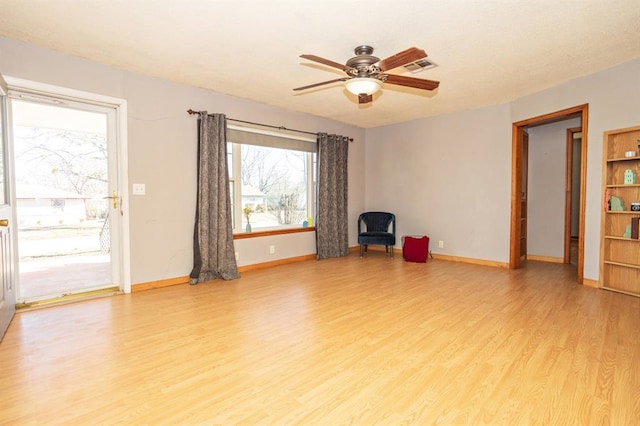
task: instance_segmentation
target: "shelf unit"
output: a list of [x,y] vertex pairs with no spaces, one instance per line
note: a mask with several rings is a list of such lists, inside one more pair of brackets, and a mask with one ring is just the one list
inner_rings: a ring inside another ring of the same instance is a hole
[[[640,177],[640,141],[640,126],[635,127],[608,131],[604,133],[603,152],[603,205],[604,213],[602,217],[601,236],[601,284],[602,288],[634,296],[640,297],[640,240],[624,237],[625,232],[633,217],[640,217],[640,212],[630,211],[631,202],[640,202],[640,183],[624,184],[625,171],[630,169],[635,172],[636,176]],[[625,211],[609,211],[609,202],[611,195],[623,198]],[[630,157],[625,157],[626,151],[635,151],[637,155]]]

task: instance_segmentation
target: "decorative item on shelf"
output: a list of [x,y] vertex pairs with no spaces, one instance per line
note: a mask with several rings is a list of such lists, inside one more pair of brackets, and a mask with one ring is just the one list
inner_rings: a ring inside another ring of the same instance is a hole
[[636,212],[640,212],[640,202],[632,202],[631,205],[630,210]]
[[624,234],[621,236],[624,238],[631,238],[632,230],[632,225],[630,224],[629,223],[626,227]]
[[306,219],[302,224],[303,228],[307,228],[308,226],[308,222]]
[[609,200],[609,210],[612,211],[624,211],[625,209],[624,204],[624,200],[620,197],[616,196],[612,196]]
[[637,153],[636,151],[627,151],[626,150],[625,155],[626,158],[635,157]]
[[312,217],[308,217],[306,221],[307,221],[309,227],[310,225],[310,227],[313,226],[313,221]]
[[247,223],[245,229],[246,232],[251,232],[252,230],[252,228],[250,222],[250,216],[254,211],[251,207],[247,206],[246,205],[243,209],[243,213],[245,216],[247,220]]
[[627,185],[632,184],[636,184],[637,178],[636,172],[634,170],[630,169],[626,169],[624,173],[624,184]]

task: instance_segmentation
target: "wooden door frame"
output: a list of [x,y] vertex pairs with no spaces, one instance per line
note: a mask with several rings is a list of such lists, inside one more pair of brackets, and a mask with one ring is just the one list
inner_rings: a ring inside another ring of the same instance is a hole
[[571,261],[571,237],[572,217],[573,173],[573,155],[574,135],[582,131],[581,127],[576,127],[566,129],[566,146],[565,191],[565,210],[564,233],[564,253],[563,260],[565,264],[569,264]]
[[575,118],[581,118],[581,127],[582,137],[580,199],[578,254],[578,283],[582,284],[584,273],[584,251],[585,213],[587,136],[588,120],[588,103],[535,117],[512,123],[512,170],[510,242],[509,269],[520,269],[519,245],[521,228],[520,224],[521,212],[521,205],[520,201],[522,189],[522,136],[525,128],[534,127]]
[[[528,184],[529,180],[528,176],[529,164],[528,157],[529,159],[529,135],[525,128],[523,131],[522,146],[521,175],[524,182],[521,186],[521,217],[520,224],[525,226],[525,229],[520,228],[520,239],[519,256],[520,260],[527,260],[528,240]],[[525,151],[524,136],[526,136],[526,149]],[[524,236],[524,249],[523,246],[523,234]],[[526,209],[523,213],[522,208]]]

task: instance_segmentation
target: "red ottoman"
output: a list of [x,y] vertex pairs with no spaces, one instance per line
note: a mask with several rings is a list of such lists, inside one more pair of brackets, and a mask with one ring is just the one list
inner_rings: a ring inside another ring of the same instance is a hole
[[429,238],[426,236],[403,236],[403,257],[405,261],[410,262],[426,263],[428,254]]

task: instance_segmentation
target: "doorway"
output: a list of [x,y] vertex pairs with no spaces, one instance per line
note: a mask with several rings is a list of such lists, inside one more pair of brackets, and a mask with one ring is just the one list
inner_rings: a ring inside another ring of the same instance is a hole
[[130,286],[127,279],[128,269],[123,250],[124,220],[126,216],[123,206],[124,194],[120,188],[124,186],[121,141],[118,106],[75,97],[71,98],[54,93],[36,93],[10,88],[13,128],[13,160],[14,169],[18,267],[17,280],[17,301],[19,305],[29,305],[44,301],[83,296],[88,294],[127,291]]
[[582,136],[581,141],[580,184],[577,253],[577,282],[582,284],[584,271],[584,228],[586,169],[588,113],[588,103],[548,114],[512,123],[512,179],[511,208],[510,251],[509,268],[518,270],[521,266],[521,255],[520,238],[522,234],[522,209],[521,196],[523,189],[523,179],[524,137],[525,129],[575,118],[581,118],[580,132]]
[[577,265],[577,248],[579,224],[580,179],[582,142],[582,138],[581,127],[566,128],[566,163],[565,170],[565,209],[564,232],[564,249],[563,262],[566,264],[572,264]]

